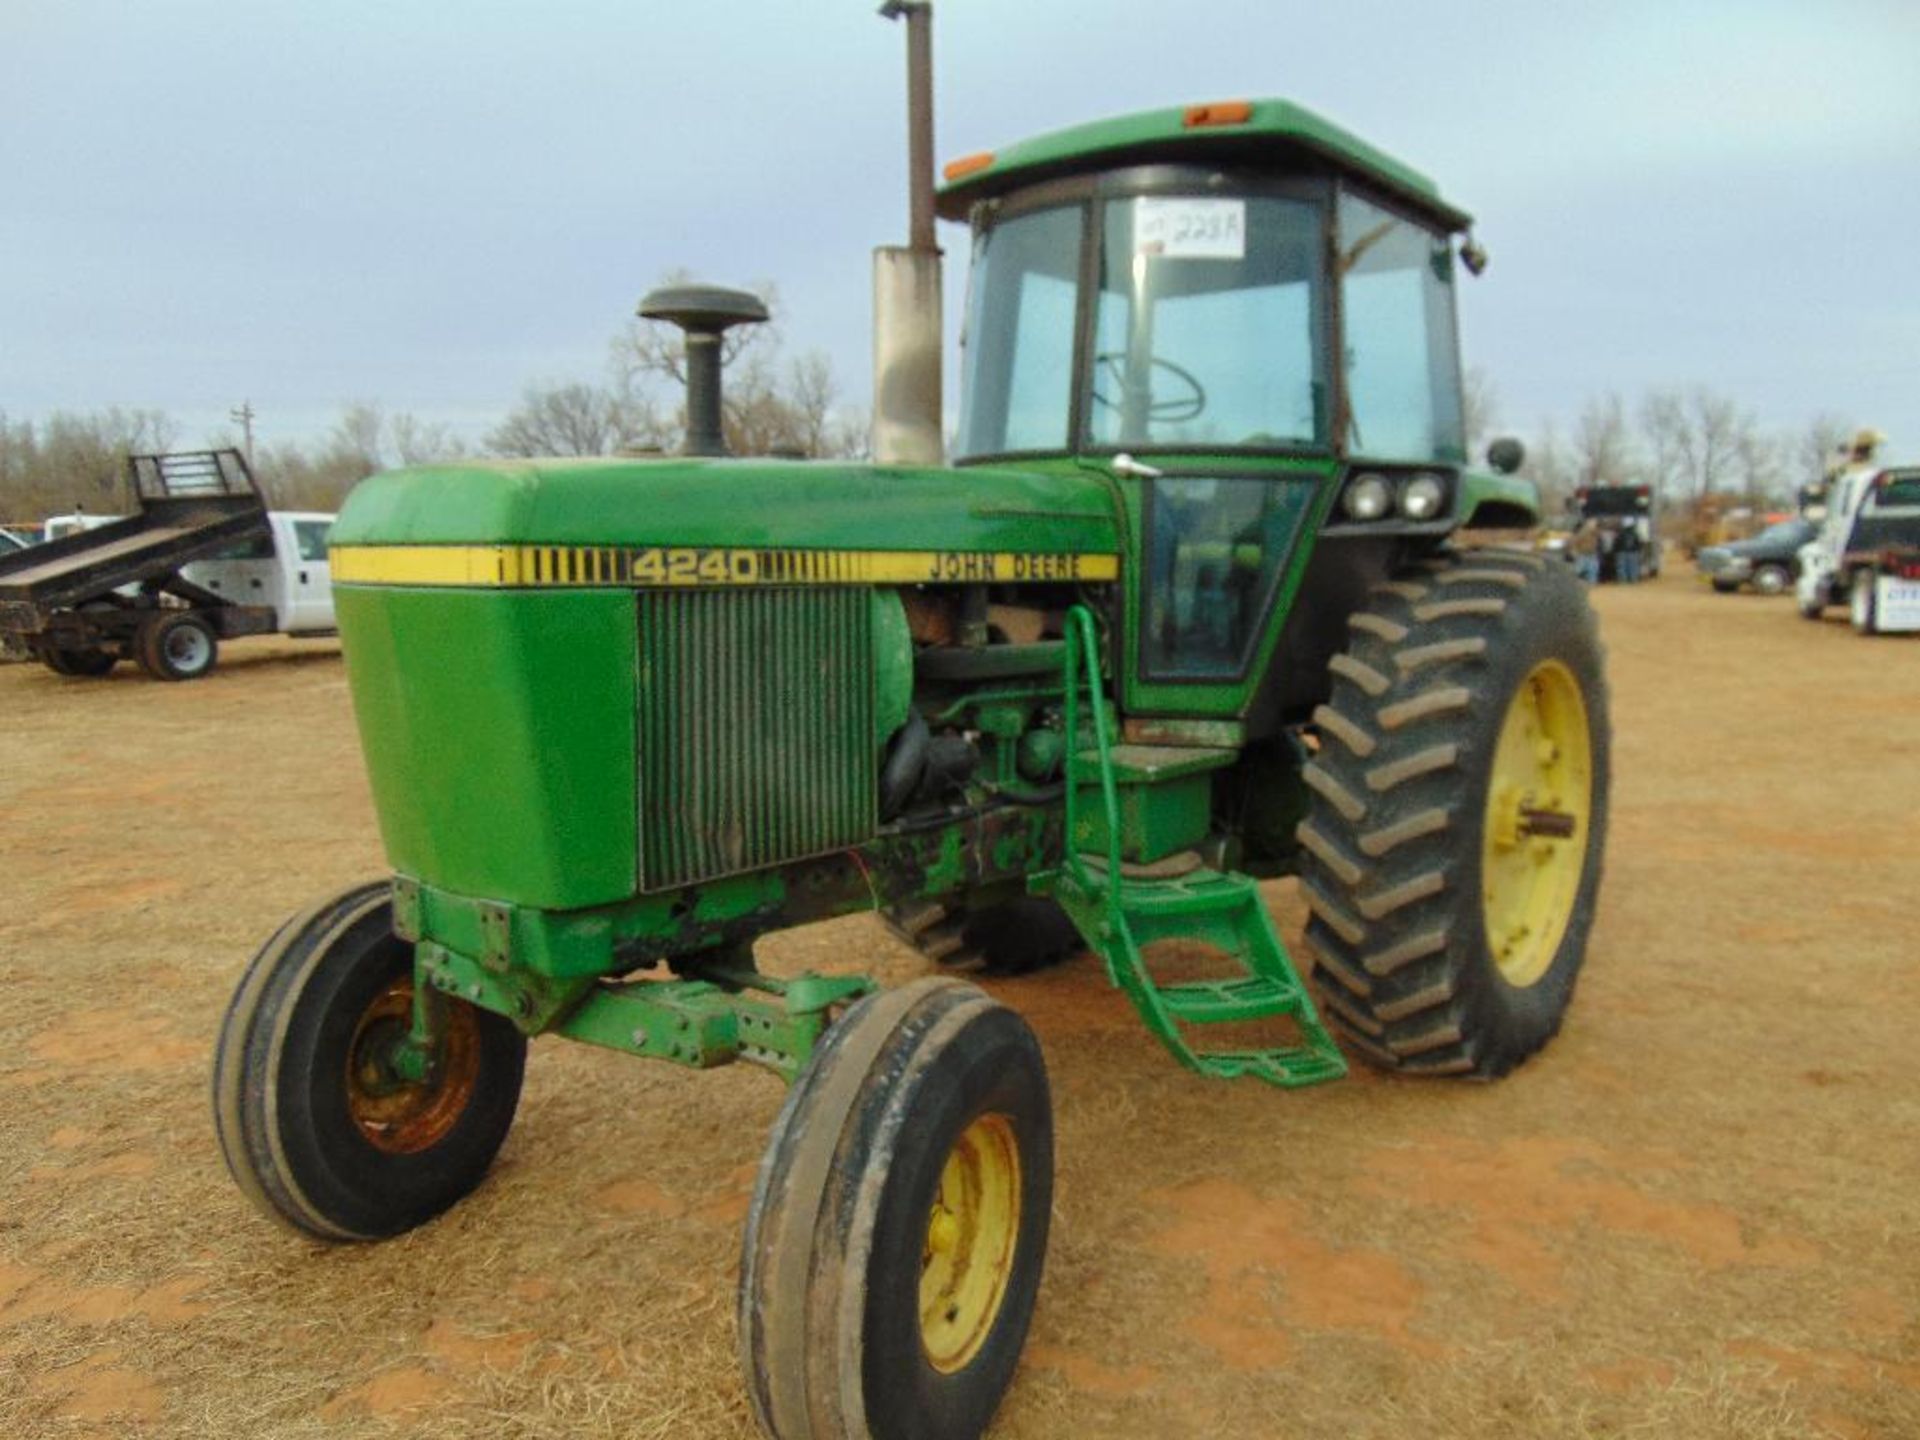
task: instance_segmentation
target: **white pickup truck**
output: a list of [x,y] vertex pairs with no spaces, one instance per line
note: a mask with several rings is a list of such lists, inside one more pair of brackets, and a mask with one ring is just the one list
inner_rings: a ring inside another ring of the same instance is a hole
[[1801,615],[1818,620],[1829,605],[1847,604],[1854,629],[1863,635],[1920,631],[1920,467],[1855,466],[1834,481],[1821,533],[1799,551],[1801,569],[1796,592]]
[[105,676],[122,659],[136,660],[152,677],[171,681],[198,678],[215,667],[219,640],[266,632],[308,636],[335,630],[327,547],[330,514],[270,512],[241,453],[224,451],[129,456],[129,489],[139,504],[136,513],[123,517],[55,517],[77,521],[72,531],[0,557],[0,650],[72,677]]

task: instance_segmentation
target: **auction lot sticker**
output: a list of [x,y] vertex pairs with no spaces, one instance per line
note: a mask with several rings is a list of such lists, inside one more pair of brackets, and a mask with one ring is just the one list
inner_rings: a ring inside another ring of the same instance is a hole
[[1244,199],[1165,197],[1138,197],[1134,203],[1134,249],[1136,254],[1164,258],[1224,259],[1239,260],[1245,258],[1246,208]]

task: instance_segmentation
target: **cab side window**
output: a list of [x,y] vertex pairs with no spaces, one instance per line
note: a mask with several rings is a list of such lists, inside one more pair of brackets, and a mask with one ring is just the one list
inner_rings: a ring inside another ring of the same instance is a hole
[[293,526],[299,558],[304,563],[325,563],[328,558],[327,549],[331,523],[326,521],[295,521]]

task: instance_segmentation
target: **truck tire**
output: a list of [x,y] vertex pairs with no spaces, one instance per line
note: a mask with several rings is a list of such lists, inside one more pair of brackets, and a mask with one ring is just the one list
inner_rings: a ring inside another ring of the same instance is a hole
[[200,616],[190,611],[177,611],[152,617],[142,626],[137,639],[138,660],[143,669],[156,680],[183,681],[202,677],[213,669],[218,656],[218,642],[212,627]]
[[118,658],[113,652],[95,647],[53,650],[46,653],[42,662],[56,674],[69,677],[97,678],[105,676],[114,669]]
[[1775,596],[1785,593],[1792,585],[1792,577],[1787,568],[1778,564],[1769,563],[1758,566],[1751,578],[1751,583],[1758,593],[1765,596]]
[[1560,568],[1518,552],[1482,550],[1440,561],[1374,588],[1365,607],[1350,617],[1351,642],[1333,661],[1331,699],[1318,715],[1323,744],[1305,773],[1313,804],[1298,832],[1322,1012],[1352,1048],[1381,1068],[1423,1074],[1498,1078],[1539,1050],[1559,1029],[1583,960],[1601,875],[1607,821],[1610,737],[1601,645],[1583,588]]
[[787,1096],[760,1166],[745,1228],[738,1296],[739,1359],[760,1430],[774,1440],[856,1440],[912,1436],[919,1440],[973,1440],[985,1431],[1017,1366],[1039,1287],[1050,1219],[1053,1153],[1050,1089],[1040,1048],[1022,1018],[964,982],[932,977],[862,998],[828,1031]]
[[527,1039],[505,1018],[447,996],[443,1040],[429,1078],[405,1080],[388,1061],[412,1021],[414,948],[392,931],[390,885],[385,881],[362,885],[325,899],[280,927],[249,963],[225,1015],[216,1046],[212,1093],[215,1128],[224,1158],[238,1187],[265,1214],[307,1237],[332,1241],[383,1238],[419,1225],[470,1192],[482,1180],[510,1127],[521,1087]]
[[1870,569],[1861,568],[1854,571],[1849,584],[1849,617],[1855,632],[1866,637],[1879,634],[1876,604],[1876,574]]
[[1055,965],[1084,948],[1084,941],[1066,912],[1053,900],[1033,896],[1023,896],[993,904],[970,906],[963,901],[920,900],[884,907],[880,917],[894,935],[948,972],[994,976],[1018,976]]

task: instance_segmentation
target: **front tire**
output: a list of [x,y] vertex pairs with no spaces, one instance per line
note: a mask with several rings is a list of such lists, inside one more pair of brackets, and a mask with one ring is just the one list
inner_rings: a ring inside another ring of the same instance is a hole
[[1044,1260],[1052,1190],[1052,1124],[1047,1076],[1039,1047],[1023,1020],[967,983],[935,977],[865,997],[830,1029],[788,1096],[762,1160],[747,1222],[739,1294],[740,1358],[756,1418],[772,1440],[972,1440],[986,1428],[1014,1372],[1029,1324]]
[[378,881],[332,896],[289,921],[256,953],[232,999],[218,1038],[212,1087],[215,1125],[223,1155],[238,1186],[263,1212],[304,1235],[325,1240],[381,1239],[419,1225],[470,1192],[483,1177],[510,1128],[522,1081],[527,1041],[509,1021],[448,997],[431,1078],[409,1083],[386,1064],[412,1021],[413,947],[392,933],[390,885]]
[[1855,632],[1866,637],[1879,634],[1876,600],[1876,575],[1869,569],[1858,569],[1852,575],[1849,590],[1849,606],[1850,620]]
[[1610,734],[1601,647],[1584,591],[1571,577],[1522,553],[1483,549],[1375,587],[1366,607],[1350,617],[1353,641],[1333,662],[1332,696],[1318,717],[1324,744],[1305,774],[1314,799],[1300,830],[1303,889],[1312,911],[1306,934],[1319,959],[1314,978],[1328,1018],[1351,1046],[1383,1069],[1496,1078],[1537,1052],[1558,1031],[1583,959],[1600,880],[1607,820]]

